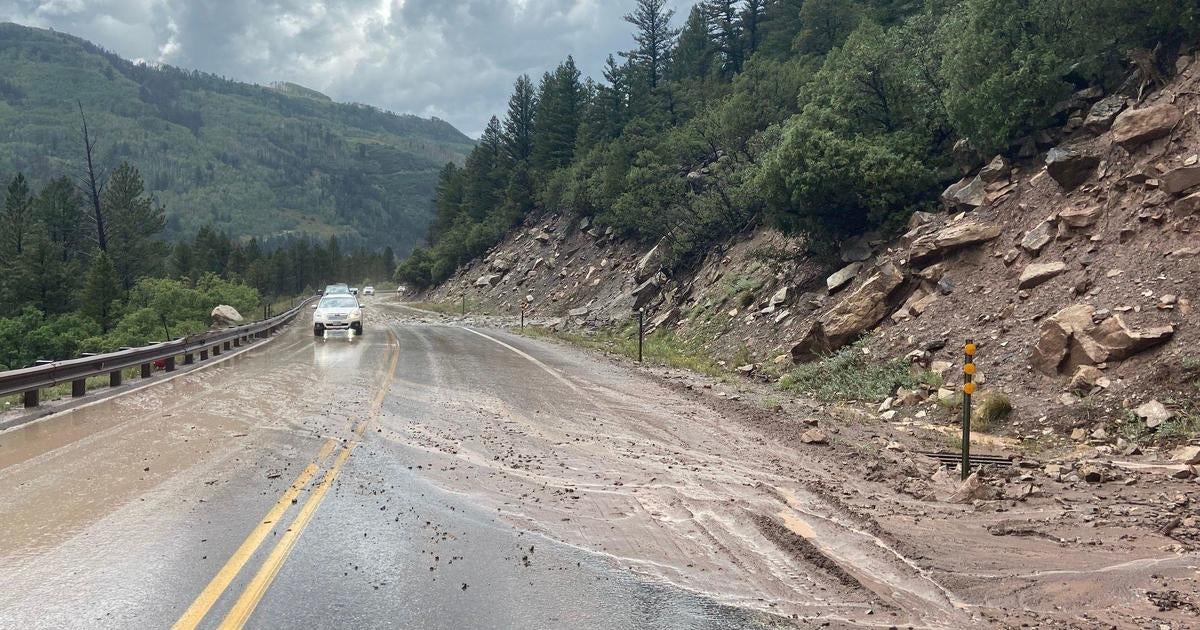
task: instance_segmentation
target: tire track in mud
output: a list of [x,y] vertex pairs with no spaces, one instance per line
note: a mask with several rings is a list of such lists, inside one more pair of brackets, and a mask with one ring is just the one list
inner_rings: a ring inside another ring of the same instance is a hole
[[[557,507],[537,494],[566,489],[596,497],[600,505],[626,505],[618,497],[627,496],[637,505],[619,508],[621,528],[633,528],[651,538],[676,537],[677,543],[660,547],[718,557],[744,579],[775,582],[762,597],[795,610],[821,611],[820,618],[874,624],[865,611],[871,604],[926,627],[967,627],[972,617],[959,607],[951,594],[902,554],[874,519],[856,514],[839,501],[789,472],[821,473],[803,467],[803,458],[788,457],[789,471],[773,464],[781,457],[771,433],[744,419],[744,409],[716,408],[694,393],[653,378],[650,392],[639,382],[636,394],[606,382],[581,379],[569,373],[570,361],[556,355],[554,361],[536,360],[537,367],[559,382],[568,381],[572,403],[604,421],[571,428],[575,435],[588,437],[584,444],[556,443],[544,434],[562,430],[551,417],[522,416],[502,400],[455,405],[443,396],[437,398],[480,420],[450,419],[437,429],[453,434],[455,422],[472,422],[469,433],[500,436],[510,452],[540,454],[539,448],[561,452],[576,465],[558,471],[512,465],[490,456],[496,448],[458,440],[454,457],[490,480],[487,489],[448,484],[454,491],[492,494],[507,518],[563,542],[592,548],[667,581],[728,602],[731,594],[712,591],[715,582],[689,579],[689,568],[643,552],[639,545],[602,545],[595,528],[616,526],[602,509],[595,518],[581,520],[575,511],[584,501]],[[502,342],[488,335],[446,326],[437,331],[403,327],[425,349],[461,358],[471,335],[527,360],[537,351],[522,339]],[[616,486],[600,477],[605,471],[624,470],[649,476],[660,470],[669,481],[627,482]],[[412,444],[409,438],[438,431],[405,431],[400,441],[440,457],[448,454],[426,438]],[[455,385],[453,368],[430,361],[436,380]],[[711,413],[670,408],[669,398],[683,398]],[[737,515],[727,518],[702,518],[707,503]],[[798,522],[819,521],[812,538],[796,532]],[[827,596],[813,598],[833,583],[841,593],[832,603]],[[522,418],[514,435],[507,435],[505,418]],[[694,438],[707,433],[710,440],[727,448],[718,450],[704,440],[698,449]],[[653,505],[678,505],[668,516]],[[799,563],[811,570],[786,570],[788,563]],[[620,446],[632,443],[628,430],[637,436],[637,449]],[[626,419],[626,426],[609,427],[612,419]],[[755,606],[744,598],[734,597],[737,605]],[[656,416],[672,421],[638,422]],[[572,520],[572,528],[563,527],[559,521]],[[618,405],[607,398],[621,393]],[[655,462],[660,456],[676,465]],[[558,461],[536,460],[549,466]],[[746,487],[759,490],[747,495]]]

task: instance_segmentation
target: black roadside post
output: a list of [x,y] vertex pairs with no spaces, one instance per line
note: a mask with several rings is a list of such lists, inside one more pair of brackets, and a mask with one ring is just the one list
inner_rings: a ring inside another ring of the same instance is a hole
[[523,332],[525,325],[525,314],[527,306],[523,301],[521,306],[520,315],[520,328]]
[[974,357],[977,348],[974,342],[968,338],[964,346],[963,393],[961,468],[961,479],[966,480],[970,473],[970,447],[971,397],[975,390],[973,379],[976,369],[974,361]]
[[644,308],[639,308],[638,313],[638,359],[639,363],[643,362],[643,349],[644,327]]
[[466,297],[465,292],[462,296],[462,315],[465,316],[466,314]]
[[163,326],[166,337],[165,336],[165,341],[170,341],[171,337],[170,335],[168,323],[166,318],[164,314],[160,313],[160,320]]

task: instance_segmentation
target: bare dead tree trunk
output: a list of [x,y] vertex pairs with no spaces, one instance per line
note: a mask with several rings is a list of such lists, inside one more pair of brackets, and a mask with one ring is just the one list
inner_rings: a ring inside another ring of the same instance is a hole
[[92,205],[97,232],[97,241],[99,249],[107,253],[107,239],[106,228],[101,203],[101,192],[104,186],[103,180],[97,174],[94,159],[95,142],[90,136],[86,119],[81,102],[77,101],[82,121],[82,131],[85,151],[86,169],[86,180],[84,184],[85,191]]

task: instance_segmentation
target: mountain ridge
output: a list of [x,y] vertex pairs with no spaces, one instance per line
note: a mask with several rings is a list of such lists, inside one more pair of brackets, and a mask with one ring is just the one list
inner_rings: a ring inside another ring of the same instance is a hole
[[335,235],[350,245],[389,246],[404,254],[423,239],[432,214],[431,199],[439,170],[448,162],[461,162],[474,142],[445,121],[391,113],[371,106],[334,102],[313,89],[285,82],[262,86],[169,66],[134,63],[75,35],[0,22],[0,144],[0,176],[10,177],[21,171],[35,183],[80,172],[79,106],[100,142],[100,161],[108,171],[126,160],[143,172],[149,192],[167,207],[169,239],[188,235],[207,225],[239,237],[255,236],[267,240],[302,235],[324,238]]

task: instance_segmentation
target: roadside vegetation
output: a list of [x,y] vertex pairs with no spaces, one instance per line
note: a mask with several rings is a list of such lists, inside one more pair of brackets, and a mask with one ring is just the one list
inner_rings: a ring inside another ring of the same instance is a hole
[[674,266],[686,266],[716,242],[763,223],[808,236],[812,251],[832,251],[849,235],[901,226],[912,211],[932,205],[945,185],[962,174],[957,167],[1026,145],[1039,130],[1063,121],[1060,104],[1085,86],[1118,87],[1133,61],[1145,66],[1148,77],[1169,75],[1177,49],[1200,34],[1200,8],[1191,0],[703,0],[678,20],[664,0],[638,0],[628,16],[635,46],[608,57],[602,77],[584,79],[573,57],[539,77],[518,76],[504,117],[493,117],[465,164],[444,167],[436,191],[436,216],[427,244],[400,267],[401,278],[417,288],[439,283],[499,241],[505,232],[533,213],[565,209],[644,244],[666,239]]
[[825,401],[850,401],[879,402],[891,395],[899,387],[913,388],[922,383],[937,385],[936,377],[929,373],[914,373],[912,365],[900,359],[882,360],[870,353],[871,340],[868,336],[820,360],[799,365],[780,378],[779,385],[782,389],[796,392]]
[[[711,358],[702,350],[680,342],[672,332],[662,330],[643,337],[643,360],[650,364],[690,370],[711,376],[723,377],[728,375],[728,371]],[[544,326],[526,326],[523,332],[528,336],[558,339],[588,349],[611,353],[633,359],[638,357],[637,323],[635,322],[624,326],[576,332],[559,330]]]

